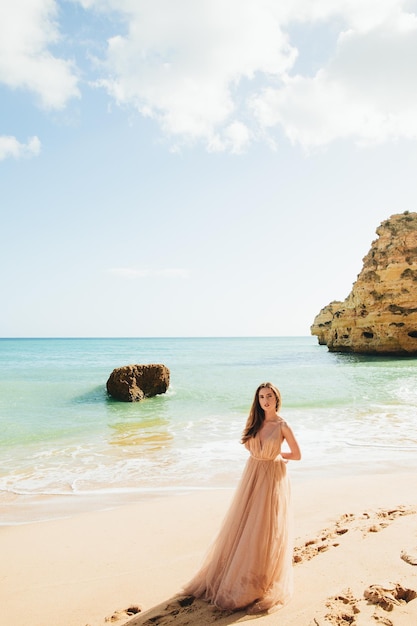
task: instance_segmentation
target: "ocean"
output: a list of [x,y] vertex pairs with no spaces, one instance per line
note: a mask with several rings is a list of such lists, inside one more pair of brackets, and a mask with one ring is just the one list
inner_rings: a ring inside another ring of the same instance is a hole
[[[239,441],[257,384],[270,380],[281,389],[283,403],[281,414],[293,428],[302,449],[303,460],[288,464],[292,480],[367,473],[401,472],[417,468],[417,359],[361,356],[331,353],[313,337],[277,337],[269,338],[186,338],[0,339],[0,524],[24,523],[127,502],[134,498],[149,497],[187,490],[235,487],[248,454]],[[106,394],[106,382],[113,368],[134,363],[164,363],[171,371],[171,384],[166,394],[135,403],[116,402]]]

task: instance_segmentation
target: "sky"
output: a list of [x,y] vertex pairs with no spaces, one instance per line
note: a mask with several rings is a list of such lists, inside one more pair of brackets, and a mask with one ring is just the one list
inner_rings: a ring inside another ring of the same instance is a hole
[[381,222],[393,214],[417,210],[417,0],[165,0],[16,0],[0,3],[0,200],[1,222],[0,271],[0,337],[306,336],[321,307],[348,296]]

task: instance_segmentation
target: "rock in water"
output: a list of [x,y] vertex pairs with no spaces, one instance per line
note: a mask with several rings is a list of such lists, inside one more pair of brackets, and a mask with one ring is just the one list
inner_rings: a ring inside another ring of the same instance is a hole
[[159,364],[140,365],[136,364],[119,367],[113,370],[108,380],[106,385],[108,393],[114,398],[122,401],[129,402],[139,401],[145,398],[165,393],[169,386],[170,376],[170,371],[165,365]]
[[330,351],[369,354],[404,355],[417,355],[417,213],[406,213],[394,215],[380,225],[376,232],[379,237],[371,245],[371,249],[363,260],[363,267],[354,284],[351,292],[344,302],[334,301],[324,307],[316,317],[311,327],[311,333],[318,337],[319,344],[328,346]]

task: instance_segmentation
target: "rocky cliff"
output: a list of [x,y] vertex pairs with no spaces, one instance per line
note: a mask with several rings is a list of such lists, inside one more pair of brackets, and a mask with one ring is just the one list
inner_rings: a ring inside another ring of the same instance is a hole
[[334,301],[324,307],[316,317],[311,327],[311,333],[317,336],[320,344],[327,345],[330,351],[396,355],[417,355],[417,213],[406,213],[394,215],[382,223],[376,231],[379,238],[372,242],[371,249],[363,260],[363,267],[348,297],[342,302]]

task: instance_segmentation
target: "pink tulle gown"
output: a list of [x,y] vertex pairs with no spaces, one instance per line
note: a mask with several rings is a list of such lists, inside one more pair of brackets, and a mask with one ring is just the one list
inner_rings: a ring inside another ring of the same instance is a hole
[[204,599],[222,609],[236,610],[246,607],[250,613],[262,612],[285,604],[292,594],[292,544],[289,525],[290,488],[286,473],[286,465],[280,455],[282,439],[281,426],[283,422],[279,422],[262,444],[258,434],[245,443],[250,455],[232,503],[216,539],[210,549],[200,570],[184,589],[185,593]]

